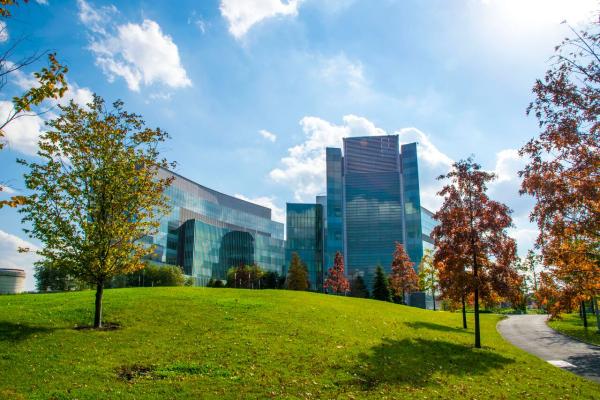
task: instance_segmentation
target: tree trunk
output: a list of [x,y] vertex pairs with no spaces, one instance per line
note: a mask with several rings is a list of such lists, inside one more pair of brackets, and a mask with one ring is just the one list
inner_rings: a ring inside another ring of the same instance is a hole
[[594,306],[596,317],[598,331],[600,334],[600,311],[597,297],[596,296],[592,296],[592,300],[594,304]]
[[588,323],[586,309],[585,301],[582,300],[580,304],[581,311],[581,315],[583,320],[584,328],[588,329]]
[[435,290],[436,289],[432,288],[432,292],[433,304],[433,311],[436,311],[436,303],[435,294]]
[[94,324],[94,328],[102,328],[102,302],[104,286],[104,282],[102,280],[97,283],[95,299],[95,311]]
[[466,329],[467,329],[466,309],[465,295],[463,293],[462,300],[462,314],[463,328]]
[[476,255],[474,254],[473,274],[475,282],[474,295],[474,314],[475,322],[474,320],[475,332],[475,348],[481,348],[480,335],[479,312],[479,301],[478,268],[476,260]]

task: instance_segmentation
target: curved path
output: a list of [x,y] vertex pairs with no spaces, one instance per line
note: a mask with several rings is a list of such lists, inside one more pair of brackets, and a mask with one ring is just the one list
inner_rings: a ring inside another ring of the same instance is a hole
[[557,332],[546,325],[547,315],[515,315],[498,322],[497,329],[504,338],[516,346],[547,361],[556,366],[594,381],[600,384],[600,347],[580,342]]

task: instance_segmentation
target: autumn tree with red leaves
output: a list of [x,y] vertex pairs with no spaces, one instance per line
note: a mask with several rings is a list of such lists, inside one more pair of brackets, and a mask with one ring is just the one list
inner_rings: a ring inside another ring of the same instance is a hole
[[402,304],[407,304],[406,299],[406,294],[418,290],[419,279],[413,267],[414,263],[410,259],[405,250],[403,245],[397,242],[393,257],[391,267],[391,272],[389,277],[390,287],[393,296],[399,297]]
[[489,301],[495,296],[510,296],[519,277],[513,265],[516,259],[516,245],[514,240],[508,236],[506,230],[512,225],[511,210],[504,204],[491,200],[486,194],[487,184],[495,178],[494,174],[480,170],[481,166],[470,159],[455,162],[449,173],[438,178],[450,180],[437,195],[444,197],[443,205],[433,218],[440,222],[433,230],[432,236],[438,249],[435,255],[434,262],[441,267],[439,271],[441,292],[454,300],[461,299],[463,304],[468,295],[473,294],[475,325],[475,347],[481,348],[479,316],[480,300]]
[[[558,290],[568,290],[574,293],[580,303],[593,299],[595,305],[598,327],[600,331],[600,315],[597,302],[600,290],[600,101],[600,23],[597,18],[585,31],[578,32],[572,29],[573,37],[567,38],[557,46],[552,66],[546,73],[544,79],[537,80],[533,88],[535,99],[527,109],[528,114],[533,113],[538,120],[541,131],[538,137],[531,139],[520,151],[521,156],[529,157],[529,164],[519,173],[523,180],[520,193],[534,196],[536,204],[529,218],[537,223],[540,231],[537,241],[542,253],[544,264],[557,282]],[[559,309],[569,305],[570,299],[564,304],[554,306]],[[571,296],[560,296],[563,300]]]
[[328,276],[323,286],[326,289],[330,289],[334,294],[338,294],[342,293],[345,294],[350,291],[350,286],[349,282],[345,276],[345,272],[344,263],[343,257],[339,251],[335,255],[333,267],[328,269]]

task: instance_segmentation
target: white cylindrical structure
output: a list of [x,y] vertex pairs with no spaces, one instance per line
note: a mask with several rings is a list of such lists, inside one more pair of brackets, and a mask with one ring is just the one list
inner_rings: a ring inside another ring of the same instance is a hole
[[24,288],[26,274],[24,270],[20,269],[0,268],[0,294],[15,294],[23,292]]

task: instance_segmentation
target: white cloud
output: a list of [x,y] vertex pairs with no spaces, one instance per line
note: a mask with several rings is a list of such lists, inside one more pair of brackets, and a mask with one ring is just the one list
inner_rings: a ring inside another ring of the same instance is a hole
[[264,138],[272,142],[275,142],[277,138],[277,136],[273,133],[269,131],[262,129],[263,130],[259,130],[259,134]]
[[130,23],[119,25],[111,23],[111,14],[117,13],[113,6],[95,9],[83,0],[79,0],[79,17],[93,35],[89,47],[96,57],[96,64],[100,66],[111,82],[117,77],[124,78],[130,90],[139,91],[142,85],[162,84],[172,88],[179,88],[190,87],[192,83],[181,63],[178,48],[170,36],[163,33],[160,26],[154,21],[146,19],[140,24]]
[[18,248],[28,248],[33,251],[38,250],[38,247],[31,243],[7,232],[0,230],[0,260],[2,260],[2,266],[8,268],[15,268],[24,269],[26,273],[25,290],[35,290],[35,284],[33,264],[40,258],[34,252],[22,253],[18,253]]
[[417,128],[411,127],[403,128],[395,132],[395,133],[399,135],[399,139],[401,143],[405,143],[418,142],[418,154],[419,160],[423,160],[431,166],[436,167],[440,166],[447,170],[451,167],[454,161],[448,156],[439,150],[432,142],[429,136]]
[[[15,119],[8,125],[4,129],[4,139],[8,142],[8,147],[12,149],[28,155],[36,155],[38,147],[37,144],[44,127],[44,120],[35,114],[30,116],[22,116]],[[5,121],[13,110],[13,104],[8,101],[0,101],[0,120]]]
[[287,1],[275,0],[221,0],[220,9],[222,16],[227,20],[229,27],[229,31],[236,39],[240,39],[255,25],[266,19],[281,16],[296,16],[298,12],[298,6],[302,0],[291,0]]
[[271,209],[272,213],[272,219],[278,222],[285,223],[285,214],[284,209],[276,205],[275,201],[275,197],[260,196],[253,198],[247,197],[241,194],[235,194],[234,197],[253,203],[266,207]]
[[286,184],[294,190],[294,196],[297,201],[314,201],[314,196],[325,192],[325,147],[342,147],[342,138],[353,136],[385,135],[385,131],[377,127],[370,121],[364,118],[353,115],[345,115],[343,119],[343,125],[336,125],[317,117],[308,116],[299,121],[306,138],[304,142],[288,149],[288,155],[280,160],[284,167],[273,169],[269,174],[271,179],[277,182]]

